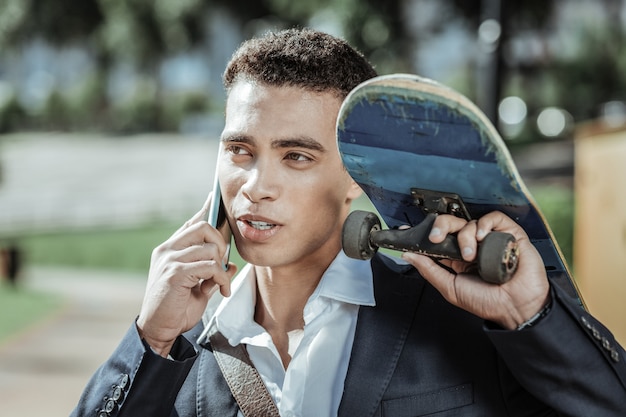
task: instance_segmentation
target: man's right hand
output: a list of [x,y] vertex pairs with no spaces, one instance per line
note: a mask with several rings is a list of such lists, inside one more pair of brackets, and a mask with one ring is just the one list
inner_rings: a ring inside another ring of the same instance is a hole
[[212,197],[211,193],[203,208],[189,220],[166,241],[154,249],[152,253],[149,276],[146,291],[139,316],[136,323],[140,335],[156,353],[164,357],[168,355],[174,342],[179,335],[190,329],[200,320],[209,299],[218,287],[223,296],[230,296],[230,281],[236,271],[236,265],[229,263],[226,272],[223,268],[222,260],[227,250],[227,244],[220,233],[205,221]]

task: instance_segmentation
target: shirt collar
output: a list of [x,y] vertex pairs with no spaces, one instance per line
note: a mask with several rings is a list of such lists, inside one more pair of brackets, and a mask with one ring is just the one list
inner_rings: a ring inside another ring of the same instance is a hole
[[358,305],[375,306],[373,283],[373,277],[370,262],[368,261],[357,260],[347,257],[342,250],[337,256],[323,275],[318,286],[312,295],[310,299],[317,297],[325,297],[352,304]]
[[[207,331],[215,325],[233,346],[239,343],[243,337],[251,337],[263,333],[264,329],[254,321],[254,308],[256,301],[256,285],[254,269],[248,263],[238,274],[231,284],[231,296],[227,298],[222,298],[220,303],[215,307],[216,297],[221,298],[218,293],[214,294],[204,316],[206,328],[200,339],[204,339]],[[309,299],[308,304],[313,300],[322,297],[356,305],[375,306],[373,283],[373,275],[369,261],[357,260],[347,257],[341,250],[323,275],[316,289]]]

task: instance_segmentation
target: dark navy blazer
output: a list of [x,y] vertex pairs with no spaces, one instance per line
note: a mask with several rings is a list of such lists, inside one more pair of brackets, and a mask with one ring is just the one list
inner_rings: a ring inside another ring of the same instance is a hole
[[[401,417],[432,415],[441,416],[565,416],[597,417],[626,416],[626,354],[607,329],[556,286],[552,288],[552,310],[536,326],[520,331],[505,331],[451,305],[410,266],[399,265],[379,253],[372,261],[376,307],[360,307],[352,352],[338,415],[342,417],[394,416]],[[195,341],[203,331],[201,323],[176,341],[172,354],[176,361],[168,360],[154,354],[140,339],[133,325],[109,360],[97,371],[85,389],[72,416],[236,417],[238,409],[215,361],[209,343]]]

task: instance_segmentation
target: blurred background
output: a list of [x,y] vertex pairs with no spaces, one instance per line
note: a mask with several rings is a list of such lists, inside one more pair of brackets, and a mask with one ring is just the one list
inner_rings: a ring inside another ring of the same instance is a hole
[[[626,2],[622,0],[307,0],[0,0],[0,277],[0,398],[5,408],[21,416],[36,415],[44,405],[48,415],[67,415],[94,368],[109,354],[138,311],[152,248],[164,240],[200,207],[212,185],[216,144],[222,125],[224,95],[220,75],[239,42],[270,29],[309,26],[343,37],[366,54],[380,73],[407,72],[429,77],[459,90],[479,105],[503,135],[520,171],[547,218],[580,287],[588,308],[612,329],[620,341],[626,344],[626,277],[626,222],[624,189],[626,146]],[[38,391],[51,397],[45,401],[31,401],[35,383],[43,384]]]

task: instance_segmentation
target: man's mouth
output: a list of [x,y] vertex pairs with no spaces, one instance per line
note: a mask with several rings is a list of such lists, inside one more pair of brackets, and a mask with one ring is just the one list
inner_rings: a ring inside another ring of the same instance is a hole
[[260,243],[266,241],[274,236],[282,228],[281,224],[273,223],[271,219],[267,218],[260,219],[259,217],[255,218],[251,216],[241,216],[237,221],[239,231],[242,237],[248,241]]
[[258,230],[268,230],[277,225],[269,223],[268,222],[258,221],[253,221],[247,220],[246,222],[252,227]]

